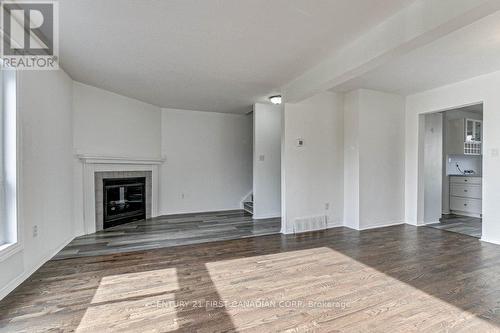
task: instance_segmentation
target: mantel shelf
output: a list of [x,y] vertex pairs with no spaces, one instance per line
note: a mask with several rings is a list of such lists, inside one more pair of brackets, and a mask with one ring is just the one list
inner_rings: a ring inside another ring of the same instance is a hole
[[94,155],[80,154],[76,156],[84,163],[87,164],[130,164],[153,165],[159,165],[165,162],[165,158],[144,158],[128,157],[106,156]]

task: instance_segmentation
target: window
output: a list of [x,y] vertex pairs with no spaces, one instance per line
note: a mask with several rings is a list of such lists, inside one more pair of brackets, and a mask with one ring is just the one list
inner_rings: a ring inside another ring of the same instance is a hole
[[17,201],[17,83],[16,72],[14,69],[3,66],[1,68],[0,82],[1,92],[0,96],[1,100],[0,125],[0,228],[0,257],[7,252],[12,245],[18,244]]

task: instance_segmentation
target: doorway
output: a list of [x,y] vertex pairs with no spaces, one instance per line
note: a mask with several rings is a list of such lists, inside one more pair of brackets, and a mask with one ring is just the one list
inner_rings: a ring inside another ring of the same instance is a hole
[[483,103],[435,113],[425,114],[421,125],[426,129],[422,131],[424,145],[423,160],[424,176],[424,223],[428,227],[459,233],[478,238],[482,236],[482,189],[483,115]]

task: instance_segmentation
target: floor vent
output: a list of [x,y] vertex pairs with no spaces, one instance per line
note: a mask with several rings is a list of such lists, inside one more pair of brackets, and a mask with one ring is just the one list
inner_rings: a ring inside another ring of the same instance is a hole
[[294,228],[294,233],[300,233],[312,231],[323,230],[327,229],[327,217],[325,216],[317,216],[313,217],[299,218],[295,219]]

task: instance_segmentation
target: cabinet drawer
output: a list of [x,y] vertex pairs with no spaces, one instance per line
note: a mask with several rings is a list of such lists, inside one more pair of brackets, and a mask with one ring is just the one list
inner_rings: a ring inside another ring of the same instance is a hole
[[481,214],[482,212],[482,201],[478,199],[465,198],[452,196],[450,199],[450,209],[454,211],[459,211],[472,213],[477,214]]
[[450,192],[451,196],[463,197],[468,198],[481,199],[482,197],[482,187],[481,185],[477,185],[461,184],[452,183],[450,187]]
[[460,177],[451,176],[450,179],[450,183],[461,184],[473,184],[480,185],[482,182],[482,178],[480,177]]

